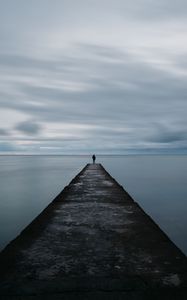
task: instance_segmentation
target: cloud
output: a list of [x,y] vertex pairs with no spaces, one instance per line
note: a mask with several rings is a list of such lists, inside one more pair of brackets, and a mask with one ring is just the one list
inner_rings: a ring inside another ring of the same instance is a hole
[[[2,9],[0,13],[1,22],[0,35],[2,46],[0,50],[0,104],[1,110],[0,115],[1,139],[5,142],[14,143],[22,151],[45,149],[45,151],[73,151],[95,149],[99,151],[124,152],[126,148],[130,151],[143,151],[147,149],[167,149],[175,147],[184,151],[186,143],[186,113],[187,107],[186,98],[187,90],[186,83],[187,71],[185,62],[187,57],[186,28],[186,2],[182,0],[176,1],[165,0],[161,1],[144,0],[132,1],[109,0],[97,1],[62,1],[34,0],[26,6],[24,0],[19,0],[14,4],[0,0]],[[16,10],[11,6],[16,6]]]
[[165,126],[158,125],[156,128],[156,133],[152,133],[154,134],[149,138],[149,141],[156,143],[160,143],[171,144],[178,142],[186,142],[187,145],[187,133],[183,128],[179,129],[177,127],[171,128],[169,128]]
[[5,136],[9,135],[9,134],[8,130],[1,128],[0,129],[0,136]]
[[37,135],[40,131],[41,130],[41,126],[38,124],[31,121],[24,121],[26,122],[22,122],[16,125],[15,129],[25,134],[33,135]]
[[[33,59],[29,59],[33,73],[29,80],[20,81],[13,86],[15,94],[19,94],[19,101],[6,101],[0,100],[5,107],[21,111],[37,121],[33,122],[27,121],[21,122],[14,128],[25,134],[39,135],[42,126],[45,135],[45,128],[56,123],[55,132],[66,132],[69,137],[68,141],[63,137],[63,149],[65,141],[70,148],[73,143],[75,148],[81,148],[81,139],[85,146],[90,148],[93,141],[98,144],[105,140],[105,148],[111,149],[114,142],[119,149],[138,147],[152,147],[153,143],[164,143],[167,138],[168,143],[177,138],[173,126],[173,122],[186,119],[185,108],[186,83],[183,78],[164,72],[151,63],[144,64],[139,57],[128,51],[119,52],[113,47],[102,47],[98,45],[79,44],[74,46],[79,48],[82,56],[64,56],[62,62],[57,58],[59,70],[51,69],[52,61],[46,61],[45,69],[42,65],[32,64]],[[163,121],[168,123],[168,130],[163,137],[154,133]],[[49,137],[47,144],[43,145],[42,137],[39,136],[41,147],[49,149],[53,138]],[[43,74],[44,69],[47,73],[45,80],[37,76],[38,72]],[[66,72],[59,67],[66,61]],[[68,82],[71,89],[66,88]],[[19,73],[14,80],[19,79]],[[71,135],[76,142],[71,141]],[[81,126],[77,132],[77,125]],[[76,66],[72,71],[72,65]],[[11,67],[16,70],[15,65]],[[46,130],[46,140],[48,134]],[[172,129],[174,132],[172,137]]]
[[124,8],[121,11],[122,14],[130,13],[131,17],[133,16],[139,18],[144,21],[148,21],[150,22],[155,21],[155,19],[159,20],[176,19],[183,17],[185,18],[187,14],[187,4],[185,0],[172,0],[174,1],[166,0],[159,1],[149,0],[144,0],[132,1],[128,0],[126,1],[118,1],[120,8]]
[[10,152],[12,153],[16,151],[17,150],[19,150],[13,145],[11,144],[13,143],[7,142],[0,142],[0,153],[6,153]]

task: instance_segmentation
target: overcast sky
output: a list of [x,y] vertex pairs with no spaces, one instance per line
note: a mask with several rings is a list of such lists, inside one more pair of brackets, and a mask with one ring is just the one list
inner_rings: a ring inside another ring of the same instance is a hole
[[134,153],[187,153],[187,0],[19,0],[0,0],[0,153],[68,154],[93,153],[121,154]]

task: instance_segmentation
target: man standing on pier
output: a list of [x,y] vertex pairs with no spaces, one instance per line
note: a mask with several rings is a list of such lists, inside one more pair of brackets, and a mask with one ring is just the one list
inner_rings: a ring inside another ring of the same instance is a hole
[[95,164],[96,157],[95,154],[92,156],[93,164]]

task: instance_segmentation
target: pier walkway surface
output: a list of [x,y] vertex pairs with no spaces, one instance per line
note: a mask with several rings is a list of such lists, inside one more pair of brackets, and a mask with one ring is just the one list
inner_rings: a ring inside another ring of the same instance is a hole
[[103,299],[127,300],[134,299],[187,299],[187,267],[186,256],[178,249],[152,220],[128,194],[105,170],[100,164],[88,164],[56,198],[21,234],[4,249],[0,255],[0,300],[14,299],[18,300],[49,299],[54,300],[65,299]]

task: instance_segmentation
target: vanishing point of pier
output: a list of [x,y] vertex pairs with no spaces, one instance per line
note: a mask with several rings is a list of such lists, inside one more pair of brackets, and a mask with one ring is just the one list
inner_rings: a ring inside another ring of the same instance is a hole
[[100,164],[88,164],[56,198],[21,234],[4,249],[0,255],[0,299],[32,300],[37,299],[66,299],[105,299],[109,300],[134,299],[187,299],[187,262],[186,257],[154,222],[129,195],[105,170]]

